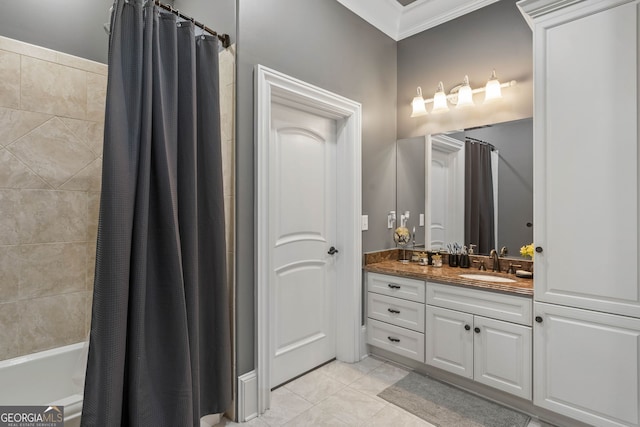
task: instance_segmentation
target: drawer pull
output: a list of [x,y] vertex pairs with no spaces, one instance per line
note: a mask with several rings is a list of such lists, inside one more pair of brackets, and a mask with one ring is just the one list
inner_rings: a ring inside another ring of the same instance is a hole
[[401,287],[401,286],[394,284],[389,283],[388,286],[389,288],[394,289],[400,289]]
[[395,338],[388,336],[388,340],[395,343],[399,343],[400,341],[400,339]]
[[393,309],[389,308],[388,311],[389,312],[393,314],[400,314],[400,311],[398,310]]

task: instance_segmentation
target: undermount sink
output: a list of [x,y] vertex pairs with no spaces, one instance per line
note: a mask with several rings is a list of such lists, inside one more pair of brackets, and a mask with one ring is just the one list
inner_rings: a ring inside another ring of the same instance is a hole
[[466,279],[470,279],[482,281],[498,283],[514,283],[517,281],[512,279],[497,276],[482,274],[461,274],[458,276]]

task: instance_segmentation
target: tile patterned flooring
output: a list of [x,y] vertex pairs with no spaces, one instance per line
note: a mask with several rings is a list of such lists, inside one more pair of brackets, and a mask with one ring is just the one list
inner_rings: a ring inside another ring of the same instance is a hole
[[[358,426],[374,427],[382,426],[423,427],[434,427],[433,425],[378,397],[377,394],[401,379],[409,373],[407,369],[371,356],[358,363],[352,364],[335,361],[321,367],[273,391],[271,408],[262,416],[242,424],[224,420],[215,427],[243,426],[250,427],[268,427],[283,426],[287,427]],[[531,420],[528,427],[541,427],[540,423]]]

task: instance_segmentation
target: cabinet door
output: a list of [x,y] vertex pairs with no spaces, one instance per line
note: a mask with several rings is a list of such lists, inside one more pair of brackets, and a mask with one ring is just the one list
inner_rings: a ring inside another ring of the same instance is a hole
[[426,312],[425,338],[426,342],[426,363],[447,371],[469,378],[473,378],[473,316],[469,314],[427,305]]
[[534,404],[596,426],[640,426],[639,406],[640,398],[639,364],[640,358],[640,319],[636,319],[547,304],[535,303],[534,313],[542,322],[534,324],[534,369],[535,374],[534,395]]
[[479,382],[531,401],[532,393],[532,328],[487,318],[476,316],[474,320],[474,380]]
[[534,224],[534,242],[544,250],[535,255],[535,300],[632,316],[640,317],[638,214],[638,120],[639,2],[626,0],[586,0],[551,14],[535,17],[534,38],[535,61]]

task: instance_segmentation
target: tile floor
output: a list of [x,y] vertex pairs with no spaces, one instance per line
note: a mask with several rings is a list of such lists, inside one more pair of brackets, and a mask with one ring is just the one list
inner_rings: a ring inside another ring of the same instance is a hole
[[[273,427],[277,426],[296,427],[314,426],[313,427],[363,426],[434,427],[431,424],[378,397],[377,394],[404,377],[409,371],[394,364],[372,357],[368,357],[358,363],[351,364],[335,361],[321,367],[273,391],[271,407],[263,416],[242,424],[235,423],[225,419],[215,427],[241,426],[246,427]],[[540,427],[539,423],[532,421],[528,427]]]

